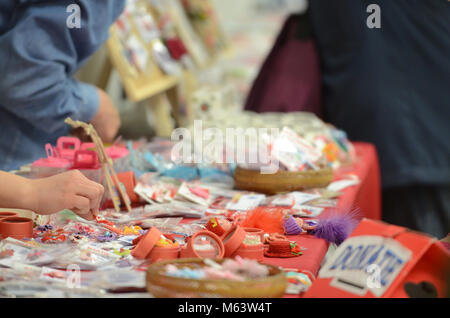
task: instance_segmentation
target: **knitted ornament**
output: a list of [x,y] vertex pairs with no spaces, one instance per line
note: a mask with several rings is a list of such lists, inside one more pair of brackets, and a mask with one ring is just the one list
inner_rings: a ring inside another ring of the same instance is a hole
[[302,218],[294,218],[297,224],[301,227],[303,227],[304,222]]
[[287,240],[286,236],[280,234],[274,233],[273,234],[267,235],[265,237],[264,243],[267,244],[269,244],[274,241],[278,241],[283,240],[281,241]]
[[296,242],[294,242],[278,240],[279,241],[274,241],[270,242],[269,247],[263,254],[267,257],[276,257],[283,258],[294,257],[299,256],[303,254],[300,250],[300,248],[298,247]]
[[288,235],[296,235],[302,233],[303,231],[302,227],[296,222],[295,218],[291,215],[286,219],[284,221],[284,226],[285,234]]

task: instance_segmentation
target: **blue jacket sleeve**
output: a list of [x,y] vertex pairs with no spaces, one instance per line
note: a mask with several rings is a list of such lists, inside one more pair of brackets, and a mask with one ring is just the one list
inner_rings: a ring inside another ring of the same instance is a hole
[[94,1],[85,0],[77,1],[81,8],[81,29],[67,27],[66,22],[69,15],[66,11],[67,6],[74,2],[65,0],[43,5],[32,5],[15,8],[13,27],[0,36],[0,74],[4,74],[0,82],[0,105],[25,121],[49,133],[57,131],[65,126],[64,119],[69,116],[76,120],[90,121],[97,112],[99,105],[99,98],[95,87],[89,84],[79,82],[72,77],[82,63],[100,47],[107,40],[109,28],[121,11],[120,5],[113,7],[113,5],[124,1],[110,1],[106,0]]

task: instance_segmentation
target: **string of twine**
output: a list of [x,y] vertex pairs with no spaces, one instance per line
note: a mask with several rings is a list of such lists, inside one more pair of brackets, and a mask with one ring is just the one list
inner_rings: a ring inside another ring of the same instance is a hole
[[131,207],[127,196],[123,189],[118,185],[120,184],[113,166],[112,159],[108,156],[106,152],[102,141],[92,124],[87,123],[80,121],[74,121],[70,117],[65,120],[65,123],[75,128],[83,128],[86,133],[92,140],[95,145],[96,151],[98,155],[101,166],[104,173],[108,191],[112,199],[116,212],[119,212],[120,210],[119,204],[120,200],[116,193],[114,189],[118,190],[126,206],[128,212],[131,212]]

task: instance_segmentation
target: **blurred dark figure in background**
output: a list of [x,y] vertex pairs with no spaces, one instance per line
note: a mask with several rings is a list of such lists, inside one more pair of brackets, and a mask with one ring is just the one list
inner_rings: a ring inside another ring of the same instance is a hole
[[[323,91],[324,119],[345,130],[352,140],[368,141],[375,144],[379,153],[383,188],[383,219],[388,222],[424,232],[442,238],[450,231],[450,34],[450,2],[446,0],[359,0],[311,0],[309,4],[311,22],[320,57]],[[378,4],[380,11],[380,28],[370,28],[366,22],[373,12],[366,8],[371,4]]]

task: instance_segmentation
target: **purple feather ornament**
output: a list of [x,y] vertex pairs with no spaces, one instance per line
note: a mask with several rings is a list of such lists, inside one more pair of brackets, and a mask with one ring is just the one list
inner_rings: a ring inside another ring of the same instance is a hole
[[339,245],[348,237],[359,223],[360,217],[359,209],[350,209],[338,211],[339,210],[334,209],[323,215],[318,219],[318,223],[314,230],[313,229],[310,233],[314,235],[315,237],[324,239],[329,242],[334,244]]

